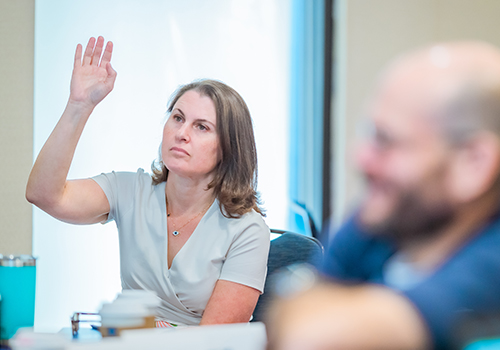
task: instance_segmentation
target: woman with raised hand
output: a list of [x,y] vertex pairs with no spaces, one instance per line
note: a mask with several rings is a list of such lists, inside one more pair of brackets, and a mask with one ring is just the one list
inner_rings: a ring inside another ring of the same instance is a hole
[[92,111],[113,89],[116,73],[110,63],[113,47],[109,41],[104,49],[104,38],[91,38],[82,56],[82,45],[77,45],[69,100],[62,116],[40,152],[29,177],[26,194],[29,201],[56,218],[67,222],[81,224],[115,221],[119,232],[122,289],[142,289],[155,291],[162,300],[156,314],[159,325],[190,325],[245,322],[249,321],[265,282],[269,244],[269,230],[263,220],[256,190],[257,157],[251,118],[245,102],[237,92],[222,82],[211,80],[200,80],[180,87],[174,94],[168,106],[169,115],[164,127],[159,160],[152,164],[153,175],[147,174],[141,168],[136,172],[115,172],[99,175],[89,179],[66,180],[77,143]]

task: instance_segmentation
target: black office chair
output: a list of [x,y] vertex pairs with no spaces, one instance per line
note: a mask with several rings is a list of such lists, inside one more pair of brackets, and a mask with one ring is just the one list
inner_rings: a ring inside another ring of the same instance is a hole
[[315,238],[295,233],[279,230],[272,229],[271,232],[281,234],[279,237],[271,241],[270,249],[268,259],[268,269],[267,276],[264,288],[264,293],[260,296],[253,314],[252,322],[263,321],[269,303],[272,298],[272,285],[273,275],[281,269],[294,264],[305,263],[315,264],[319,262],[323,255],[323,247],[319,240]]

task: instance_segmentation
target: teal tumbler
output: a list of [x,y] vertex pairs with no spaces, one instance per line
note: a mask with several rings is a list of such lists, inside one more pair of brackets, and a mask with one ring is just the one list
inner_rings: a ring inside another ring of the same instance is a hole
[[2,299],[0,313],[0,341],[11,339],[18,329],[22,327],[33,327],[34,323],[35,303],[36,269],[36,259],[28,255],[16,255],[2,256],[0,253],[0,294]]

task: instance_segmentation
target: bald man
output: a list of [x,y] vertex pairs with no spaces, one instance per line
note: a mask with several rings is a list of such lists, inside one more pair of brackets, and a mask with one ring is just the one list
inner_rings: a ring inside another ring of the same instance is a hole
[[321,284],[291,299],[284,299],[276,303],[268,324],[271,349],[393,349],[450,349],[454,339],[458,338],[454,327],[469,314],[500,311],[500,50],[485,43],[467,42],[437,45],[404,55],[389,66],[370,101],[367,112],[370,136],[360,147],[357,157],[359,167],[366,180],[366,193],[357,211],[335,236],[327,252],[322,273],[337,282],[349,282],[349,285]]

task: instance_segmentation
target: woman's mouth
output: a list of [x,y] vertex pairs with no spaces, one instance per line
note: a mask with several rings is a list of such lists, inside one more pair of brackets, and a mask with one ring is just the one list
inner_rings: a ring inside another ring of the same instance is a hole
[[173,147],[169,150],[171,151],[186,154],[184,155],[189,155],[189,153],[185,150],[183,148],[177,147]]

